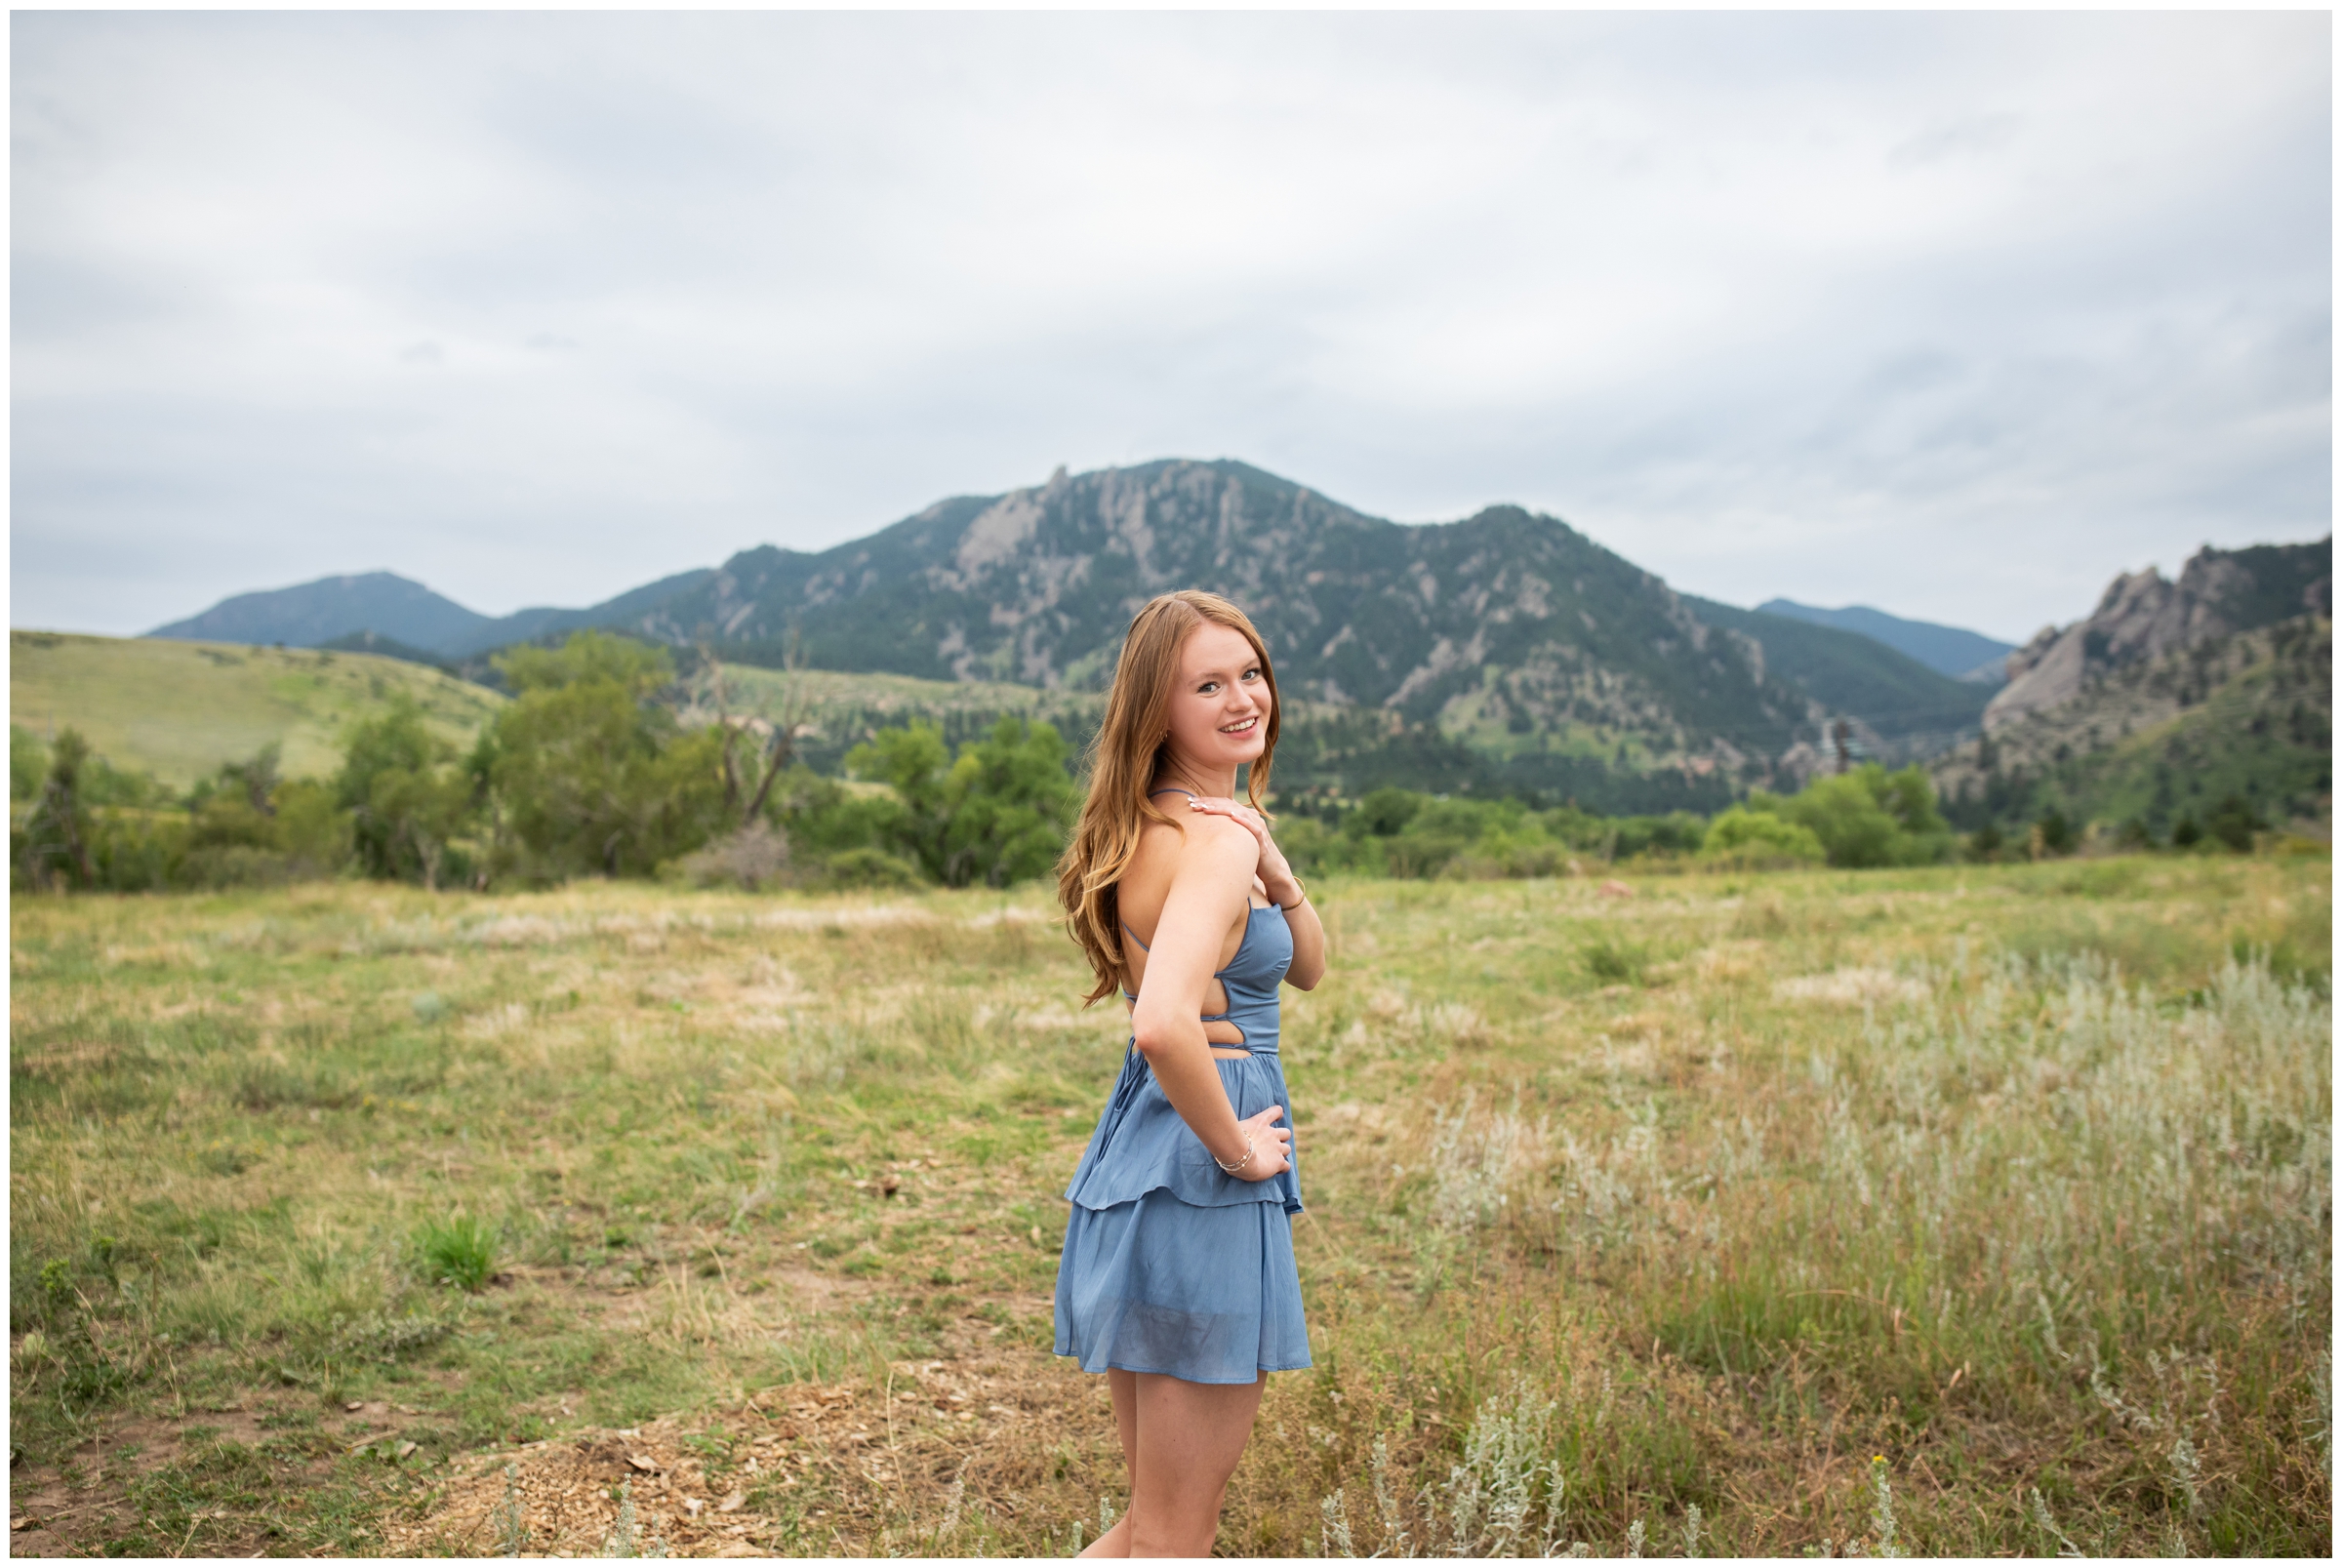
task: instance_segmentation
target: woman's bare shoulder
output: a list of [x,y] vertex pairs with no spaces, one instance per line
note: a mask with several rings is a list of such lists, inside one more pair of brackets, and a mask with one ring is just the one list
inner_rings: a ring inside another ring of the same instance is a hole
[[1259,847],[1249,830],[1230,818],[1197,814],[1169,824],[1149,822],[1143,824],[1131,870],[1135,877],[1167,885],[1184,874],[1238,876],[1248,884]]

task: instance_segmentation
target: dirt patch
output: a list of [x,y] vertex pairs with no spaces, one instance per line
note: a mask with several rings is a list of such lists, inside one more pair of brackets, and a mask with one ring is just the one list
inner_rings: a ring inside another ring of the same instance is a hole
[[989,1514],[1003,1524],[1028,1509],[1049,1518],[1080,1516],[1082,1499],[1033,1497],[1071,1420],[1110,1434],[1100,1380],[1082,1378],[1036,1350],[976,1360],[895,1364],[886,1385],[792,1385],[760,1390],[742,1407],[626,1428],[595,1428],[456,1461],[452,1475],[406,1518],[386,1525],[384,1548],[391,1555],[600,1554],[631,1531],[633,1548],[693,1557],[894,1550],[945,1554],[972,1548]]
[[[281,1453],[290,1438],[309,1451],[305,1463],[297,1456],[289,1462],[294,1474],[325,1475],[340,1457],[376,1449],[385,1459],[404,1459],[419,1447],[404,1434],[410,1427],[434,1423],[444,1413],[411,1403],[386,1400],[346,1401],[323,1413],[306,1397],[282,1401],[256,1396],[217,1408],[191,1410],[182,1415],[143,1415],[116,1422],[73,1452],[64,1467],[28,1467],[11,1475],[10,1548],[13,1555],[49,1556],[88,1555],[117,1538],[140,1517],[132,1497],[141,1482],[225,1444]],[[237,1555],[261,1548],[267,1537],[258,1532],[246,1540],[202,1534],[200,1554]],[[234,1527],[224,1512],[200,1512],[191,1523]]]

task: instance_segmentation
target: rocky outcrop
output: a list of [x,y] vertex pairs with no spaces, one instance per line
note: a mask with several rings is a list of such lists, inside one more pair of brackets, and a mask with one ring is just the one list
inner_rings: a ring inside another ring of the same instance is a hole
[[2064,705],[2105,675],[2217,638],[2258,628],[2313,610],[2323,614],[2330,602],[2331,538],[2312,544],[2258,546],[2229,552],[2206,546],[2187,562],[2177,583],[2165,581],[2155,568],[2117,577],[2090,616],[2065,628],[2047,626],[2006,660],[2008,682],[1984,710],[1983,727],[1989,736],[2030,714]]

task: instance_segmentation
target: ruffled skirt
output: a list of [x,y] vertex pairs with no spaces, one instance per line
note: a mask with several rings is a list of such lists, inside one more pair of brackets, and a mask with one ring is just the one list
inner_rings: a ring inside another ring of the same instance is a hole
[[[1302,1208],[1294,1173],[1254,1184],[1224,1177],[1161,1094],[1142,1057],[1133,1051],[1067,1196],[1072,1200],[1056,1290],[1056,1353],[1074,1357],[1086,1373],[1115,1368],[1207,1384],[1251,1384],[1264,1371],[1296,1370],[1312,1366],[1291,1232],[1291,1214]],[[1292,1107],[1273,1053],[1217,1062],[1239,1119],[1274,1104]]]

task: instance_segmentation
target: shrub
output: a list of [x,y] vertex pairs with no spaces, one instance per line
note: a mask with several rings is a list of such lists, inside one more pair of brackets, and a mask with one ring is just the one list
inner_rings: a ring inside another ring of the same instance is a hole
[[917,886],[920,880],[918,868],[908,862],[873,848],[857,848],[838,852],[823,862],[826,878],[832,886],[842,888],[903,889]]
[[2205,820],[2204,828],[2211,837],[2233,851],[2242,853],[2253,848],[2254,834],[2268,825],[2261,814],[2240,794],[2231,793],[2223,798]]
[[2036,822],[2035,830],[2040,850],[2046,855],[2062,855],[2072,852],[2078,838],[2074,826],[2060,808],[2052,807]]
[[1735,806],[1718,815],[1710,824],[1700,848],[1701,859],[1723,865],[1750,868],[1822,864],[1827,856],[1822,842],[1812,829],[1772,813]]
[[1745,809],[1753,813],[1769,813],[1809,829],[1822,846],[1832,866],[1860,867],[1932,864],[1945,858],[1952,846],[1952,833],[1937,811],[1931,784],[1916,764],[1891,775],[1873,762],[1845,774],[1816,779],[1796,796],[1784,798],[1761,790],[1752,794]]
[[682,859],[678,869],[695,887],[737,886],[751,892],[785,878],[790,868],[791,851],[787,836],[759,820]]

